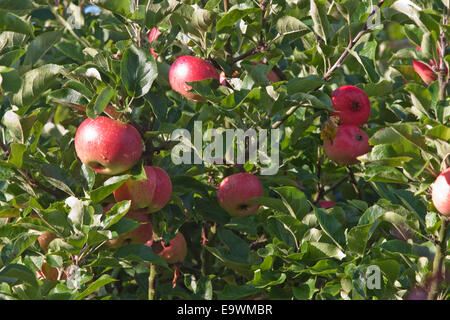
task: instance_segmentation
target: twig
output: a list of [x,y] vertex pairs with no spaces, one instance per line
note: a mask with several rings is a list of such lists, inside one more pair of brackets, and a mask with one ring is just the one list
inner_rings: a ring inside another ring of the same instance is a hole
[[[444,101],[446,97],[448,82],[449,84],[449,80],[447,77],[447,71],[444,59],[448,43],[442,26],[440,31],[439,56],[439,68],[438,72],[439,94],[439,100]],[[448,23],[446,14],[445,10],[450,10],[444,8],[443,17],[443,25],[447,25]]]
[[316,204],[327,194],[333,191],[338,187],[344,182],[348,180],[349,176],[347,175],[346,175],[343,177],[333,185],[329,188],[326,191],[323,187],[321,192],[319,192],[315,199],[313,203]]
[[236,57],[232,59],[232,64],[233,64],[246,58],[257,53],[261,53],[269,49],[269,45],[266,44],[262,45],[260,44],[258,45],[239,56]]
[[227,12],[228,12],[229,6],[229,0],[224,0],[223,3],[224,7],[224,11]]
[[281,124],[289,118],[301,105],[299,104],[294,106],[293,106],[277,121],[273,124],[271,128],[274,129],[278,128]]
[[377,8],[374,8],[365,23],[361,31],[357,34],[355,38],[351,40],[345,50],[332,67],[327,71],[323,77],[324,80],[328,81],[334,71],[342,65],[346,57],[347,57],[351,50],[361,38],[363,35],[369,31],[368,24],[368,22],[372,20],[373,17],[384,2],[384,0],[380,0],[378,4],[377,3]]
[[55,198],[59,198],[65,195],[65,193],[59,190],[55,189],[49,188],[42,184],[37,180],[35,179],[23,169],[17,169],[18,171],[26,180],[33,188],[45,191],[45,192],[50,194],[54,196]]
[[347,167],[349,173],[350,181],[352,184],[359,199],[362,199],[362,195],[358,188],[356,179],[355,178],[353,171],[350,166]]
[[155,291],[156,293],[155,286],[155,280],[157,272],[155,264],[151,263],[150,266],[150,271],[148,281],[148,300],[154,300],[155,296]]
[[446,235],[449,221],[446,217],[442,215],[441,218],[441,226],[439,234],[439,239],[436,245],[436,251],[433,263],[433,272],[431,278],[431,282],[427,300],[435,300],[438,295],[441,281],[445,278],[445,267],[444,262],[446,254]]
[[89,43],[83,39],[78,36],[73,30],[71,26],[57,11],[54,6],[50,6],[50,9],[60,23],[68,30],[70,34],[74,37],[80,42],[87,48],[89,48],[91,47]]

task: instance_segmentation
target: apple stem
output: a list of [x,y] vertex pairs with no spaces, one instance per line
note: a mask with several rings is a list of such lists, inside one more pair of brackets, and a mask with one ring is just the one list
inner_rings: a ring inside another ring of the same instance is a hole
[[430,288],[427,299],[430,300],[435,300],[438,295],[440,287],[440,282],[444,279],[445,275],[445,266],[444,262],[446,254],[446,237],[447,229],[449,224],[449,220],[443,214],[441,217],[441,225],[439,233],[439,238],[436,244],[436,251],[433,263],[433,272],[432,272]]
[[150,271],[148,281],[148,300],[154,300],[156,291],[155,288],[155,279],[157,274],[156,265],[152,263],[150,265]]

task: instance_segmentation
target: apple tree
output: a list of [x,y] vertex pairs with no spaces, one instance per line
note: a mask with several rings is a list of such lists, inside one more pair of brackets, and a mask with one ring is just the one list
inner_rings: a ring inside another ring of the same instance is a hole
[[106,0],[0,0],[0,299],[206,299],[317,299],[449,299],[450,129],[449,65],[450,61],[450,4],[448,0]]

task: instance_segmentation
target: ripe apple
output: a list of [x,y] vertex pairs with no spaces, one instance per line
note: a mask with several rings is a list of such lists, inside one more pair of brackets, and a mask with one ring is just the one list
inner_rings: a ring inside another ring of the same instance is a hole
[[169,175],[161,168],[154,166],[143,166],[147,176],[147,180],[135,180],[129,179],[117,189],[113,193],[116,201],[131,200],[131,210],[146,208],[150,213],[155,212],[161,209],[167,204],[170,199],[172,191],[172,184]]
[[323,147],[325,152],[330,159],[342,166],[358,163],[357,157],[365,154],[370,151],[370,146],[368,142],[369,138],[363,130],[354,125],[343,125],[338,127],[337,133],[334,138],[325,140]]
[[109,248],[114,249],[131,244],[147,244],[152,243],[153,233],[152,228],[152,224],[147,214],[141,213],[137,215],[137,221],[141,223],[137,228],[126,233],[122,234],[116,239],[110,240],[106,243]]
[[[280,81],[280,79],[276,73],[276,72],[271,69],[267,75],[267,79],[271,82],[276,82]],[[252,61],[251,63],[254,65],[262,64],[264,63]]]
[[256,176],[248,173],[238,173],[227,177],[221,182],[217,191],[217,194],[219,205],[232,216],[241,217],[250,215],[256,213],[260,204],[250,201],[253,198],[263,196],[263,191],[262,184]]
[[[47,262],[43,262],[42,267],[41,265],[41,270],[36,272],[39,279],[41,279],[58,280],[58,269],[49,265]],[[63,272],[62,272],[60,280],[65,280],[68,276]]]
[[333,201],[329,201],[323,200],[318,202],[319,206],[320,206],[325,209],[332,207],[337,203]]
[[[161,33],[158,27],[154,27],[150,30],[149,34],[149,38],[148,39],[149,43],[150,43],[158,38]],[[156,60],[157,56],[158,58],[158,53],[157,53],[152,49],[154,48],[150,48],[150,52]]]
[[370,116],[370,102],[367,95],[364,91],[357,87],[349,85],[338,87],[332,94],[332,107],[337,112],[330,112],[331,116],[339,116],[339,124],[344,125],[353,125],[360,126],[365,123],[366,123]]
[[75,147],[76,153],[80,160],[95,171],[102,174],[113,175],[121,173],[129,169],[138,161],[141,156],[143,147],[142,139],[138,131],[132,126],[110,118],[100,116],[94,119],[88,118],[81,123],[76,132],[75,139]]
[[450,216],[450,167],[438,175],[435,181],[432,185],[432,201],[437,211],[446,216]]
[[169,72],[169,81],[173,90],[179,93],[188,99],[195,102],[204,101],[202,97],[192,92],[188,92],[192,87],[185,83],[209,79],[216,79],[220,81],[220,75],[214,66],[209,62],[197,57],[186,55],[178,57],[171,66]]
[[154,252],[163,258],[166,262],[171,264],[174,263],[179,263],[183,262],[187,254],[187,246],[186,241],[182,233],[178,232],[175,237],[175,238],[170,241],[167,245],[163,241],[151,243],[151,246]]
[[37,239],[40,245],[41,249],[45,252],[47,252],[50,242],[56,238],[56,234],[55,234],[51,232],[47,231],[43,233]]

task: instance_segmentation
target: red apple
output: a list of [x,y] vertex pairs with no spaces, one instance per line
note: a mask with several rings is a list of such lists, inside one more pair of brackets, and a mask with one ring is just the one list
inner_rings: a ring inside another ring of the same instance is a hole
[[188,92],[192,87],[185,83],[209,79],[216,79],[220,81],[220,75],[214,66],[209,62],[194,56],[185,55],[177,58],[171,66],[169,72],[169,81],[172,89],[192,101],[205,101],[202,97],[192,92]]
[[37,239],[40,245],[41,249],[45,252],[47,252],[50,242],[56,238],[56,236],[54,233],[47,231],[43,233]]
[[100,116],[93,119],[89,118],[84,120],[78,128],[75,137],[75,149],[77,155],[82,162],[97,172],[102,174],[113,175],[121,173],[129,169],[138,161],[141,156],[143,147],[142,139],[138,131],[132,126],[110,118]]
[[131,244],[151,244],[153,236],[152,225],[150,220],[147,214],[138,214],[137,221],[141,223],[137,228],[126,233],[122,234],[116,239],[110,240],[107,242],[107,246],[112,249],[117,249],[117,248]]
[[187,246],[186,241],[182,233],[179,232],[167,245],[163,241],[151,243],[151,246],[154,252],[160,256],[168,263],[179,263],[183,262],[187,254]]
[[365,123],[366,123],[370,115],[370,102],[365,92],[357,87],[349,85],[338,87],[332,94],[332,107],[337,112],[331,112],[331,116],[339,116],[339,124],[344,125],[353,125],[360,126]]
[[262,184],[256,176],[248,173],[238,173],[227,177],[221,182],[217,191],[217,194],[219,205],[232,216],[241,217],[250,215],[256,213],[260,204],[250,201],[253,198],[263,196],[263,191]]
[[[267,75],[267,79],[271,82],[276,82],[280,81],[280,79],[276,73],[276,72],[271,69]],[[264,64],[260,62],[256,62],[253,61],[251,62],[253,65]]]
[[[150,30],[149,34],[149,38],[148,39],[149,43],[150,43],[158,38],[161,33],[158,27],[154,27]],[[153,48],[150,48],[150,52],[153,56],[156,59],[158,55],[156,52],[154,52]]]
[[[44,279],[55,280],[53,281],[58,280],[58,269],[49,265],[47,262],[44,262],[41,267],[41,270],[36,272],[38,277],[40,280]],[[67,277],[65,273],[66,272],[62,272],[60,279],[61,280],[65,280]]]
[[365,154],[370,151],[370,146],[368,142],[369,138],[363,130],[354,125],[343,125],[338,127],[337,133],[334,138],[324,141],[323,148],[328,157],[339,165],[350,165],[358,162],[357,157]]
[[163,208],[168,202],[171,196],[172,190],[172,185],[169,175],[162,169],[155,166],[145,166],[144,168],[147,176],[147,180],[135,180],[129,179],[117,189],[114,192],[115,201],[131,200],[131,206],[132,210],[146,208],[150,213],[155,212]]
[[319,206],[320,206],[325,209],[332,207],[337,203],[333,201],[327,201],[323,200],[318,202]]
[[435,181],[432,185],[432,201],[437,211],[446,216],[450,216],[450,167],[438,175]]

